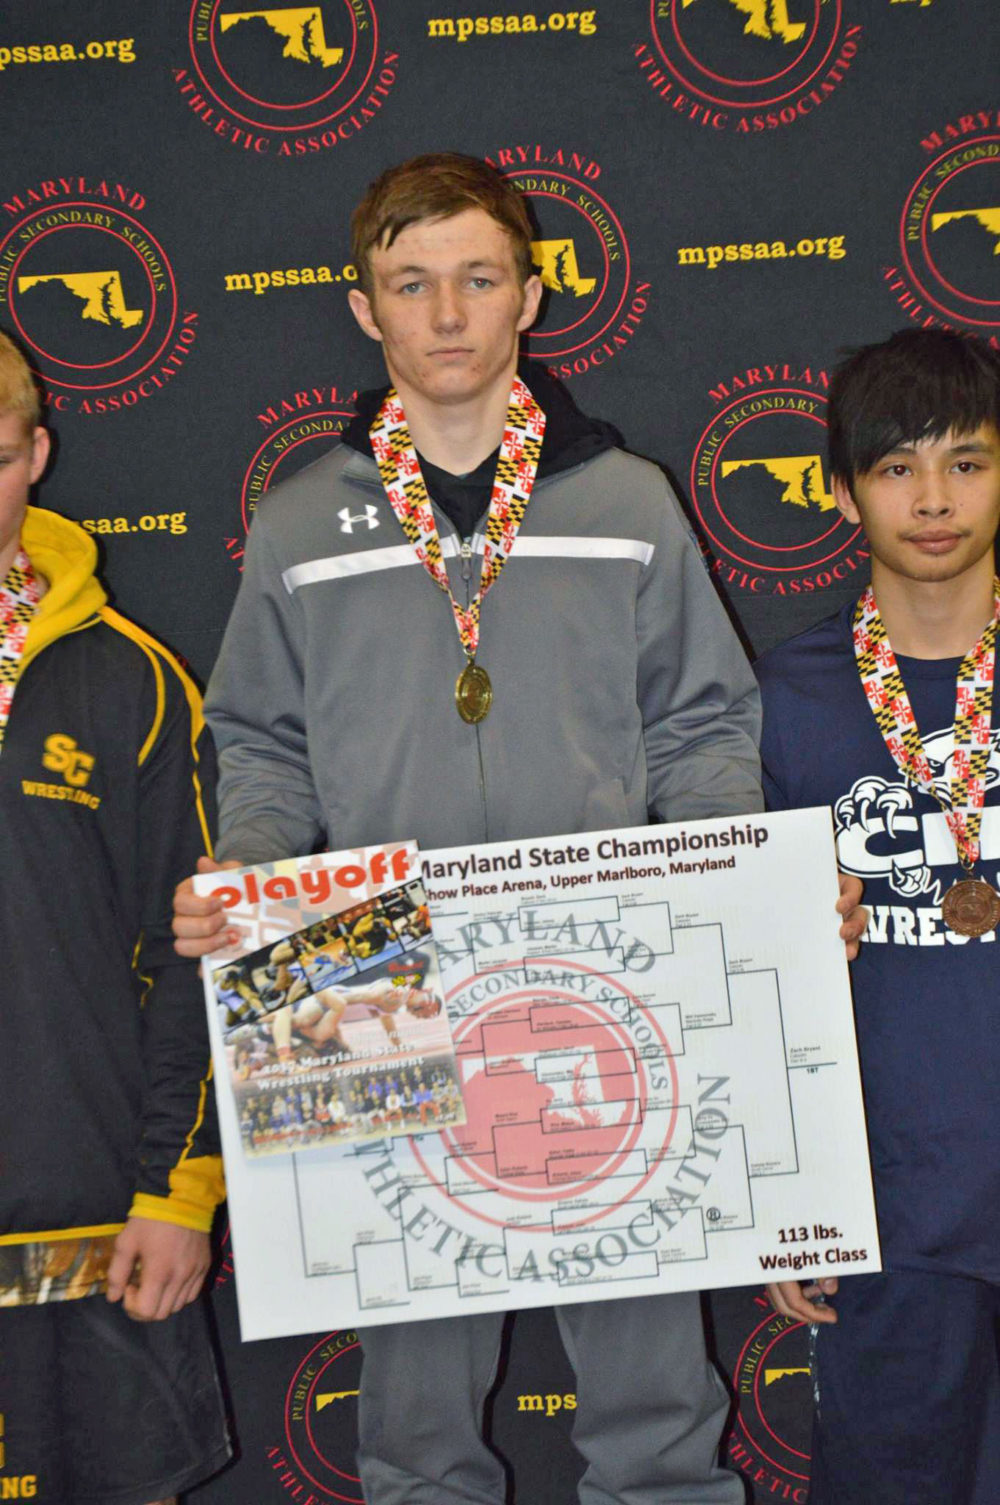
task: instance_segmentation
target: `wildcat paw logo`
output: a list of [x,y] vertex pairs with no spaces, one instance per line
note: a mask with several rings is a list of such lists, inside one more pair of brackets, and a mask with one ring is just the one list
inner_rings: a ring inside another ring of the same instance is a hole
[[14,193],[3,202],[0,247],[0,317],[23,341],[36,372],[47,385],[51,407],[95,416],[127,408],[163,389],[181,371],[197,338],[198,313],[180,311],[174,273],[166,250],[147,223],[145,195],[121,183],[75,176],[48,180]]
[[485,159],[507,176],[527,199],[538,233],[532,241],[532,260],[545,289],[539,318],[525,339],[529,355],[549,363],[554,374],[564,380],[605,364],[626,349],[647,311],[650,285],[634,272],[626,233],[613,206],[597,186],[603,176],[600,164],[580,153],[536,146],[506,146]]
[[316,460],[337,441],[354,414],[355,393],[349,394],[334,385],[312,387],[293,393],[266,407],[255,416],[267,434],[255,451],[244,474],[240,498],[240,527],[237,533],[224,539],[227,552],[242,570],[245,539],[258,503],[272,485],[293,475],[306,464]]
[[332,0],[296,6],[245,7],[228,0],[194,0],[189,17],[188,44],[191,67],[175,67],[173,76],[182,100],[212,133],[235,147],[256,155],[302,157],[350,140],[378,116],[395,83],[398,53],[380,50],[378,18],[372,0]]
[[752,135],[794,124],[818,109],[843,81],[858,52],[862,27],[844,24],[842,0],[650,0],[651,41],[634,44],[633,55],[646,84],[677,114],[706,128]]
[[[953,775],[967,776],[967,755],[955,749],[952,725],[922,734],[934,788],[933,798],[900,776],[888,779],[872,774],[856,781],[834,802],[834,831],[840,867],[863,878],[871,917],[865,943],[930,946],[975,944],[941,924],[941,901],[956,876],[955,846],[943,814],[943,802],[949,800]],[[983,781],[987,799],[980,836],[981,876],[994,885],[1000,877],[1000,807],[995,802],[1000,776],[1000,728],[990,734],[989,762]],[[979,943],[993,943],[995,934],[988,931]]]
[[275,1475],[276,1497],[327,1502],[344,1502],[348,1505],[365,1505],[355,1461],[357,1442],[357,1399],[360,1385],[361,1353],[356,1331],[333,1332],[311,1347],[297,1367],[286,1391],[284,1413],[285,1446],[268,1446],[264,1454]]
[[896,258],[882,269],[887,288],[908,318],[923,326],[962,327],[995,341],[1000,333],[1000,110],[976,111],[929,132],[921,143],[926,162],[910,187],[900,215]]
[[847,521],[836,507],[826,467],[826,372],[784,363],[747,369],[718,384],[709,394],[718,410],[697,441],[690,473],[690,493],[705,537],[713,571],[732,590],[755,594],[800,595],[847,583],[867,563],[868,553],[859,527]]

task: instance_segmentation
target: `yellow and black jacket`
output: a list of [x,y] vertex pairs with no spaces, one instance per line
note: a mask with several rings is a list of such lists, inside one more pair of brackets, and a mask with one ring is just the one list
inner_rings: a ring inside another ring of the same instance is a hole
[[222,1187],[203,999],[195,965],[175,956],[170,929],[173,887],[210,847],[203,791],[211,786],[212,766],[197,690],[173,658],[153,639],[109,607],[95,570],[96,546],[75,523],[31,507],[22,534],[23,547],[49,585],[29,630],[0,761],[0,1038],[4,1076],[0,1094],[0,1247],[118,1232],[129,1212],[207,1230]]

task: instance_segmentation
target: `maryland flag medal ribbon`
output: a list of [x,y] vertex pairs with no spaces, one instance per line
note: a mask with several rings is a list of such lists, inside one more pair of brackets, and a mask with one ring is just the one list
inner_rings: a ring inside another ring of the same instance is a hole
[[14,562],[0,587],[0,751],[3,743],[29,626],[40,600],[40,590],[29,559],[24,550],[19,550]]
[[467,664],[456,682],[455,697],[459,715],[469,724],[483,720],[492,705],[493,691],[487,671],[476,662],[480,633],[480,611],[483,598],[496,581],[514,545],[534,485],[545,427],[545,415],[523,381],[515,374],[485,527],[484,555],[478,591],[466,608],[456,600],[448,579],[431,503],[401,402],[395,389],[390,389],[368,432],[387,498],[424,568],[450,601]]
[[959,861],[968,876],[950,888],[942,903],[942,917],[951,930],[967,936],[984,934],[1000,925],[1000,896],[986,880],[973,877],[973,868],[980,855],[980,837],[990,746],[996,639],[1000,614],[1000,580],[994,580],[994,616],[971,651],[963,659],[957,674],[950,804],[938,792],[904,683],[871,587],[859,599],[852,622],[855,657],[866,696],[888,751],[903,774],[940,804],[955,842]]

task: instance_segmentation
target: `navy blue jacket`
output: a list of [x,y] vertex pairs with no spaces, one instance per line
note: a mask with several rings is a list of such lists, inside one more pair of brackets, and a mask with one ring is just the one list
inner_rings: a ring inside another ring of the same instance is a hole
[[[940,897],[963,874],[940,805],[903,779],[886,748],[861,687],[851,642],[853,605],[763,656],[756,666],[764,704],[762,752],[765,794],[772,810],[826,804],[833,808],[840,866],[862,878],[873,921],[851,972],[883,1256],[887,1268],[906,1266],[1000,1281],[1000,953],[995,932],[969,941],[948,932],[940,917]],[[949,789],[958,659],[918,660],[900,656],[899,664],[938,787]],[[994,701],[993,733],[978,873],[1000,887],[1000,689]]]

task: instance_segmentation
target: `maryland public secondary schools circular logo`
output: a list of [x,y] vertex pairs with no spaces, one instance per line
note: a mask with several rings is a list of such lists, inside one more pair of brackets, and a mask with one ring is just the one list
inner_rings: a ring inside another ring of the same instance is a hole
[[238,563],[242,562],[245,538],[259,501],[273,485],[290,477],[305,465],[317,459],[337,441],[354,415],[353,397],[334,386],[324,385],[297,392],[258,412],[257,419],[267,432],[250,459],[243,477],[240,496],[240,526],[239,533],[226,539],[227,553]]
[[775,1498],[804,1504],[808,1497],[812,1395],[808,1331],[806,1326],[771,1311],[751,1329],[736,1361],[732,1377],[739,1407],[728,1447],[729,1463],[755,1475],[762,1468],[766,1476],[760,1480],[762,1492],[772,1491]]
[[797,595],[848,582],[868,558],[860,527],[847,521],[836,507],[827,471],[825,373],[786,366],[752,368],[711,391],[720,408],[699,438],[690,471],[690,494],[714,559],[713,570],[729,587],[752,593]]
[[549,364],[562,380],[603,364],[627,347],[647,308],[650,283],[634,280],[629,246],[621,221],[599,184],[603,172],[599,163],[578,153],[536,146],[505,148],[486,160],[503,172],[528,201],[538,232],[532,243],[533,263],[545,289],[539,319],[526,338],[528,354]]
[[653,45],[639,44],[633,51],[649,86],[676,112],[704,126],[748,134],[790,125],[819,107],[842,81],[857,52],[861,26],[844,26],[841,0],[649,0]]
[[312,1346],[298,1366],[286,1391],[284,1418],[288,1463],[304,1480],[303,1499],[310,1489],[318,1492],[322,1500],[364,1505],[364,1497],[356,1470],[357,1424],[357,1399],[360,1385],[361,1351],[356,1331],[332,1332]]
[[296,157],[348,140],[376,117],[395,80],[396,54],[388,53],[379,59],[379,22],[372,0],[323,0],[319,3],[248,8],[230,0],[194,0],[189,17],[189,50],[194,74],[180,68],[174,72],[181,95],[211,130],[243,150]]
[[946,136],[933,132],[923,147],[940,146],[911,187],[901,213],[899,229],[900,266],[887,271],[890,289],[910,316],[922,323],[953,322],[983,335],[1000,331],[1000,130],[965,137],[945,146]]
[[5,206],[13,221],[0,241],[0,315],[25,345],[35,370],[51,390],[53,407],[93,414],[126,408],[162,389],[179,372],[197,337],[197,314],[179,314],[176,280],[166,249],[144,220],[145,196],[121,184],[76,176],[49,181],[10,197]]
[[[673,1051],[652,1012],[617,981],[601,978],[589,968],[562,960],[550,981],[532,980],[521,990],[510,987],[504,969],[476,973],[449,993],[452,1011],[482,994],[488,1001],[452,1026],[467,1119],[464,1125],[442,1129],[432,1157],[424,1155],[420,1138],[412,1140],[413,1153],[425,1172],[454,1205],[493,1228],[550,1229],[554,1207],[560,1207],[559,1228],[568,1231],[601,1224],[661,1170],[677,1126],[679,1090]],[[603,1182],[609,1194],[597,1209],[582,1206]],[[580,996],[577,990],[595,986],[594,996]],[[447,1187],[440,1182],[442,1166],[447,1169]],[[515,1116],[509,1111],[512,1099],[519,1105]]]

